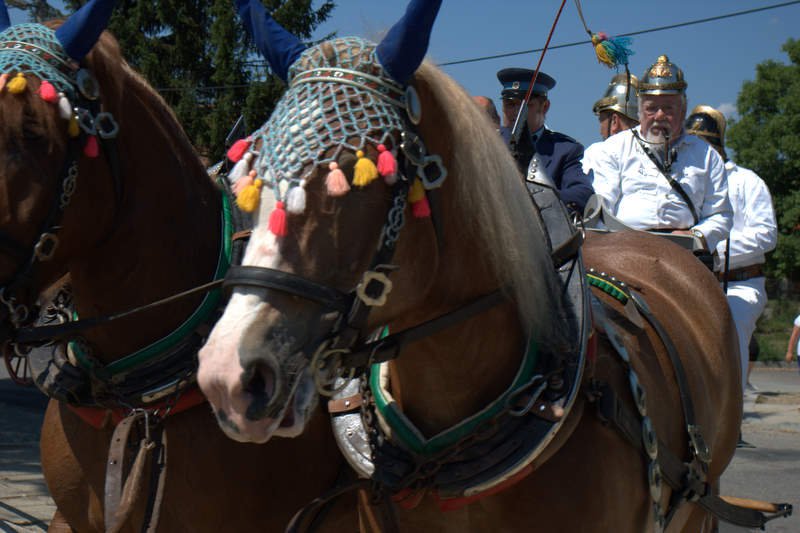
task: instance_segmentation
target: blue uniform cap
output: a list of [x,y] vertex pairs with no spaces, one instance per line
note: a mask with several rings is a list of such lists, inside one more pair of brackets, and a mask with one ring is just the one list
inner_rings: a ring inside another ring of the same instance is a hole
[[[527,93],[535,71],[530,69],[518,68],[507,68],[498,71],[497,77],[502,86],[501,97],[524,98]],[[539,70],[531,95],[537,95],[546,96],[549,90],[556,86],[556,81],[550,76]]]

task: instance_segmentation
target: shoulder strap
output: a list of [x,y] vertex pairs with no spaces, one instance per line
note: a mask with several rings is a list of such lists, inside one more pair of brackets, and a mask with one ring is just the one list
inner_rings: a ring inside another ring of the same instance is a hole
[[644,152],[655,165],[661,173],[667,180],[673,189],[675,190],[688,206],[692,214],[694,221],[693,225],[697,225],[699,218],[698,212],[692,200],[677,180],[675,180],[661,162],[653,155],[651,150],[645,146],[644,142],[635,130],[631,130],[634,137],[640,145]]

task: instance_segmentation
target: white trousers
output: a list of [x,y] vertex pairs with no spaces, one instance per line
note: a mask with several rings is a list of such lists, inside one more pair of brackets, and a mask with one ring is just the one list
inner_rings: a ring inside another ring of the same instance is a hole
[[742,375],[742,386],[743,392],[747,382],[747,374],[749,363],[749,341],[755,329],[757,320],[766,307],[767,299],[765,287],[765,277],[762,276],[743,281],[729,282],[726,296],[735,322],[739,341]]

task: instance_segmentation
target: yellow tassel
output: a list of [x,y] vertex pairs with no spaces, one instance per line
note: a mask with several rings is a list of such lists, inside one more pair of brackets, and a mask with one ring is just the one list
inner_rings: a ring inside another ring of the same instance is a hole
[[365,186],[377,178],[379,175],[376,165],[369,159],[364,156],[364,151],[359,150],[356,154],[358,158],[354,171],[353,186]]
[[67,132],[68,132],[69,137],[74,138],[78,136],[80,132],[77,116],[73,115],[69,121],[68,128]]
[[603,45],[599,43],[595,46],[595,50],[598,61],[608,66],[614,66],[614,61],[609,55],[607,51]]
[[408,201],[411,203],[415,203],[421,200],[425,195],[425,191],[421,181],[419,178],[415,178],[415,179],[409,191],[408,196]]
[[81,134],[81,129],[78,125],[78,117],[72,114],[72,118],[69,121],[69,126],[67,126],[67,134],[74,139],[76,137]]
[[27,81],[23,73],[19,72],[8,84],[7,87],[9,92],[13,94],[18,94],[24,92],[27,86]]
[[263,182],[261,179],[255,179],[252,185],[249,185],[242,190],[237,197],[236,202],[241,210],[248,213],[253,212],[258,208],[260,201],[260,194]]

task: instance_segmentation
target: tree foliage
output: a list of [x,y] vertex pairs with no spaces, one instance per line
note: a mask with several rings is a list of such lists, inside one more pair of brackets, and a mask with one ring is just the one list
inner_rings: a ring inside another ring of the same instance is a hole
[[[126,60],[155,87],[175,111],[181,123],[198,150],[212,161],[220,159],[226,150],[225,139],[240,113],[245,117],[243,133],[252,131],[267,119],[285,88],[283,83],[271,73],[251,43],[236,14],[233,0],[157,0],[153,1],[119,0],[108,29],[116,36]],[[281,25],[303,40],[309,40],[315,28],[329,17],[335,5],[332,0],[322,0],[315,9],[313,0],[262,0],[266,8]],[[34,21],[59,15],[57,11],[49,12],[46,0],[8,0],[9,4],[26,10]],[[77,9],[86,0],[66,0],[67,11]]]
[[737,100],[739,119],[731,122],[728,132],[728,145],[735,150],[737,164],[751,169],[764,179],[771,191],[775,208],[779,231],[778,247],[768,260],[768,269],[771,276],[800,280],[800,41],[790,39],[781,48],[789,55],[790,65],[771,60],[756,65],[756,80],[745,82]]

